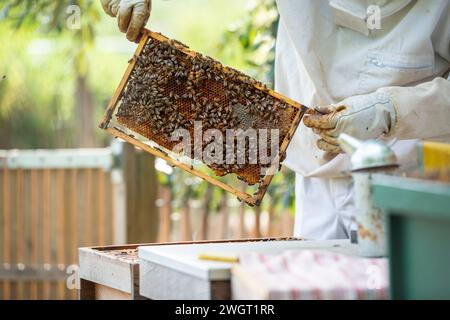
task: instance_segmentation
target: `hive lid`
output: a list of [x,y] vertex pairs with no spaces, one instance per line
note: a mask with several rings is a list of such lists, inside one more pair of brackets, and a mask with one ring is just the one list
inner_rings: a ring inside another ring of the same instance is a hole
[[172,245],[165,245],[147,246],[139,247],[139,260],[157,264],[198,278],[210,280],[230,280],[230,270],[233,264],[231,263],[201,260],[198,258],[200,254],[210,254],[219,253],[223,255],[239,255],[246,252],[279,253],[285,250],[306,249],[324,249],[347,254],[355,254],[355,246],[350,244],[349,240],[334,240],[316,241],[294,240],[287,240],[265,241],[259,241],[216,243],[186,244]]

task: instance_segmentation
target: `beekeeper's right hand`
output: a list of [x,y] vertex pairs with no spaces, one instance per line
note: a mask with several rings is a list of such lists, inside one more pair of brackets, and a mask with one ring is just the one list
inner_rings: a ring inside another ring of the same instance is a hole
[[126,34],[127,39],[133,42],[137,40],[141,31],[145,26],[149,18],[151,10],[151,0],[101,0],[102,7],[106,13],[112,17],[117,17],[120,31]]

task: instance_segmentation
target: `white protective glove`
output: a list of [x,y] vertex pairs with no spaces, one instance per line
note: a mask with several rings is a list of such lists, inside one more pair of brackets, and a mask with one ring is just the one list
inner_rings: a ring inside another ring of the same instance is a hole
[[127,40],[134,41],[138,39],[141,29],[145,26],[149,18],[151,10],[151,0],[101,0],[102,7],[106,13],[112,17],[118,17],[118,25],[121,32],[126,33]]
[[343,132],[359,139],[375,139],[383,135],[388,135],[394,127],[397,121],[396,111],[390,97],[386,94],[379,92],[369,94],[350,97],[338,104],[310,109],[304,116],[304,123],[307,127],[312,128],[315,133],[319,135],[321,139],[317,141],[317,146],[321,149],[333,153],[341,153],[342,151],[337,140],[338,136]]

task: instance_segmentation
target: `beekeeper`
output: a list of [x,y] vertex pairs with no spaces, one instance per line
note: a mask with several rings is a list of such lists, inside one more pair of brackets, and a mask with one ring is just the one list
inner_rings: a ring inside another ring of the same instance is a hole
[[[280,17],[276,48],[276,91],[315,109],[305,116],[291,143],[285,164],[296,172],[296,210],[295,235],[316,239],[335,239],[348,237],[355,211],[352,196],[352,181],[348,173],[349,165],[349,156],[342,153],[336,140],[339,134],[344,132],[361,139],[384,139],[391,145],[403,167],[414,166],[417,160],[416,149],[417,139],[433,139],[450,141],[450,83],[447,79],[450,62],[450,7],[448,0],[277,0]],[[119,28],[132,41],[136,40],[140,30],[149,19],[151,0],[101,0],[107,14],[118,17]]]

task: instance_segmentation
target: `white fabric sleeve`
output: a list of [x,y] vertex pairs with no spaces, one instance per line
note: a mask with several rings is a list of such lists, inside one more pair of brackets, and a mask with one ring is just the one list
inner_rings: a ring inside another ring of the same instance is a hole
[[409,139],[429,139],[442,138],[450,135],[450,81],[440,77],[431,81],[412,87],[388,87],[379,89],[377,92],[387,93],[390,97],[394,105],[396,113],[397,120],[396,124],[389,134],[389,136],[404,140]]

